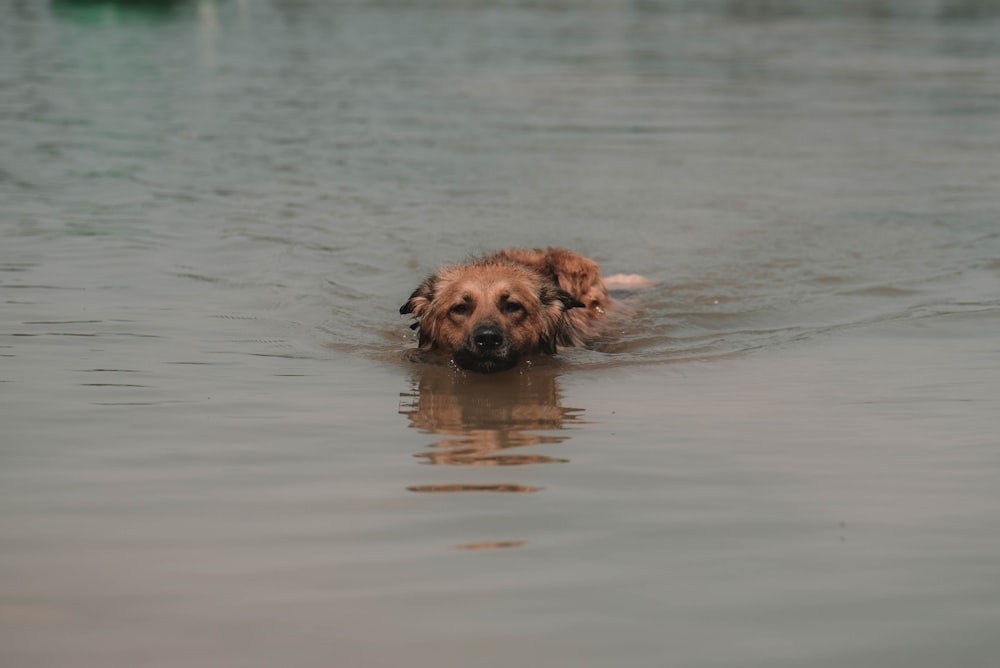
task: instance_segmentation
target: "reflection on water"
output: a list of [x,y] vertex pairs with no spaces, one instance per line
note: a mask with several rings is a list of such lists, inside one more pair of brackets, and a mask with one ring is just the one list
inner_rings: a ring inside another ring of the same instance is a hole
[[[582,409],[562,407],[555,372],[550,368],[529,368],[524,371],[485,376],[457,371],[450,366],[422,365],[410,392],[401,393],[400,413],[406,415],[412,428],[441,437],[431,444],[431,449],[414,454],[422,463],[449,466],[514,466],[545,463],[568,463],[568,458],[513,450],[530,446],[562,444],[569,438],[566,432],[571,423],[578,423]],[[535,493],[542,488],[508,481],[478,482],[449,482],[408,486],[408,491],[420,493],[497,492],[504,493]],[[454,545],[453,549],[475,551],[519,547],[527,543],[523,540],[493,540]]]
[[51,4],[54,14],[63,19],[81,24],[126,25],[130,23],[150,23],[177,17],[183,7],[190,4],[188,0],[53,0]]
[[541,488],[531,486],[502,483],[490,483],[488,484],[445,484],[409,486],[407,489],[414,492],[452,492],[475,491],[510,492],[529,493],[537,491]]
[[[564,433],[535,433],[565,430],[568,423],[577,420],[582,409],[562,407],[554,373],[543,369],[487,377],[457,372],[449,368],[427,365],[415,381],[412,393],[403,393],[400,412],[409,418],[411,427],[444,437],[433,444],[432,449],[415,455],[425,463],[454,466],[503,466],[546,463],[566,463],[568,459],[533,453],[511,452],[516,447],[561,443],[569,437]],[[453,484],[446,489],[434,490],[423,488],[413,491],[455,491]],[[504,487],[492,491],[535,491],[530,489],[514,490]],[[470,491],[483,486],[469,486]]]
[[456,545],[452,547],[457,550],[475,551],[482,550],[489,550],[520,547],[526,544],[526,541],[520,540],[513,540],[509,541],[488,541]]

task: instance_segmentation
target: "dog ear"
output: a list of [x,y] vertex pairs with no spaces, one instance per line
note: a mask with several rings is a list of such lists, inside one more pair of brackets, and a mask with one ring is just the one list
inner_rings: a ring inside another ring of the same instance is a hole
[[430,309],[436,293],[437,283],[437,275],[432,275],[425,280],[410,296],[407,302],[400,307],[400,315],[412,314],[415,320],[409,327],[418,333],[418,347],[427,348],[433,341],[432,333],[422,328],[423,318]]
[[548,311],[560,312],[585,305],[578,300],[566,291],[551,283],[544,280],[538,293],[541,304]]
[[570,293],[560,289],[556,291],[556,299],[563,304],[565,311],[574,308],[585,308],[585,304],[574,297]]
[[577,341],[575,326],[568,317],[567,311],[573,308],[579,308],[585,305],[565,291],[553,285],[545,285],[540,292],[540,296],[543,307],[543,315],[539,341],[539,351],[545,354],[556,354],[558,345],[576,345]]
[[401,315],[412,314],[414,318],[418,319],[426,312],[434,298],[436,289],[436,276],[431,276],[426,279],[410,296],[407,302],[402,305],[399,310]]

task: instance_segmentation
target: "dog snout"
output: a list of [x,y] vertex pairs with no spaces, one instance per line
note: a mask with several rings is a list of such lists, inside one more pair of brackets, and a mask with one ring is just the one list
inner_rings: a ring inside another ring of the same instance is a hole
[[502,330],[498,327],[494,325],[478,327],[473,333],[472,339],[476,349],[482,352],[492,351],[498,349],[504,344],[505,338]]

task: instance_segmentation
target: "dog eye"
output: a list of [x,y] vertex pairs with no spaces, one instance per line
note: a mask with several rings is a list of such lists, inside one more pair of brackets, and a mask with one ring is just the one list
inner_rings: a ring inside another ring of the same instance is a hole
[[523,310],[523,306],[519,303],[511,301],[509,301],[504,304],[504,312],[511,314],[517,313]]
[[459,303],[451,307],[449,311],[451,314],[458,315],[467,315],[469,312],[469,308],[467,304],[463,303]]

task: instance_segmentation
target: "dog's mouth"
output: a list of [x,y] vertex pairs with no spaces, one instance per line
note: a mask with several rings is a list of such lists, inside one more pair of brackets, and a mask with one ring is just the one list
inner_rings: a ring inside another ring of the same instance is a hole
[[458,366],[465,369],[485,373],[491,373],[509,369],[516,365],[520,356],[517,350],[512,346],[504,333],[498,326],[484,326],[476,329],[468,339],[463,347],[455,350],[453,354],[453,359]]

